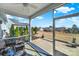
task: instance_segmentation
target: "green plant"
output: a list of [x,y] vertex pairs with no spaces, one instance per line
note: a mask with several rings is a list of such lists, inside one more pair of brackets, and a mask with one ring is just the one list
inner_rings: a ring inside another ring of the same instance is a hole
[[28,26],[26,24],[26,27],[24,29],[24,35],[27,35],[28,33]]
[[15,35],[16,37],[20,36],[20,33],[17,26],[15,30]]
[[29,35],[26,35],[25,38],[26,41],[29,41],[30,37],[29,39]]
[[14,29],[14,25],[12,23],[10,30],[10,37],[14,37],[15,35]]
[[32,27],[32,33],[35,34],[37,33],[38,29],[37,27]]
[[19,27],[19,34],[22,35],[23,35],[23,27]]

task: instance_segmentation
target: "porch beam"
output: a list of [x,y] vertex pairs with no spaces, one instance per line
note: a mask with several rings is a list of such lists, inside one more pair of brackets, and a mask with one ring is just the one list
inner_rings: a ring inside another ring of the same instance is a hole
[[76,13],[67,15],[54,18],[54,20],[62,19],[67,18],[79,16],[79,12]]

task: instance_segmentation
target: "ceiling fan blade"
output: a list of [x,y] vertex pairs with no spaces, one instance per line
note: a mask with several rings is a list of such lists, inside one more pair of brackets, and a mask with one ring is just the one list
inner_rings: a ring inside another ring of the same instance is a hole
[[31,7],[35,9],[37,8],[35,5],[31,4],[30,5]]
[[23,3],[23,5],[25,8],[28,4],[29,3]]
[[29,6],[35,9],[38,8],[34,5],[29,3],[23,3],[24,8],[25,7]]

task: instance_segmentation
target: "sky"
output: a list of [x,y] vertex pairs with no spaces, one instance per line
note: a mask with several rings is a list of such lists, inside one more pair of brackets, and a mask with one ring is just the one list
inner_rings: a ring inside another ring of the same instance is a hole
[[[45,13],[36,17],[37,18],[32,19],[31,25],[34,27],[36,26],[37,27],[47,27],[52,26],[52,14],[53,16],[52,11],[49,11]],[[57,17],[65,15],[72,14],[78,12],[79,12],[79,3],[69,3],[71,4],[67,4],[61,7],[56,9],[54,12],[54,17]],[[60,19],[56,21],[56,27],[72,27],[73,23],[74,24],[78,25],[76,26],[79,27],[79,16],[75,17],[73,17],[64,19]],[[9,15],[6,15],[8,19],[11,18],[17,21],[24,23],[28,23],[29,22],[28,19],[23,18]],[[3,23],[3,28],[7,28],[5,27],[10,28],[9,24],[10,26],[12,23],[9,19],[8,22],[5,26]]]
[[[32,20],[32,24],[33,26],[42,27],[47,27],[52,26],[52,14],[53,16],[52,11],[50,11],[44,14],[39,16]],[[54,11],[54,17],[57,17],[65,15],[72,14],[78,12],[79,12],[79,4],[77,3],[70,3],[72,4],[67,4],[59,8]],[[67,28],[72,27],[73,23],[74,24],[78,25],[76,26],[79,27],[79,16],[75,17],[73,17],[64,19],[60,19],[56,21],[56,27],[69,27]]]

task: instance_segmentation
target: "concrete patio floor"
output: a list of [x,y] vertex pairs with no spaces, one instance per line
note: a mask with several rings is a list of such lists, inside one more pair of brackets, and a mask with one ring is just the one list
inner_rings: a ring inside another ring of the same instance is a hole
[[[62,42],[56,41],[56,50],[62,53],[62,55],[63,55],[67,56],[65,55],[73,56],[79,56],[79,52],[78,54],[79,50],[79,47],[75,48],[70,47],[66,46],[67,44]],[[37,39],[33,40],[33,43],[41,48],[49,53],[49,54],[53,55],[52,44],[53,43],[46,40],[44,40],[40,38]],[[56,51],[56,55],[59,55],[61,54],[57,54],[57,53]]]

